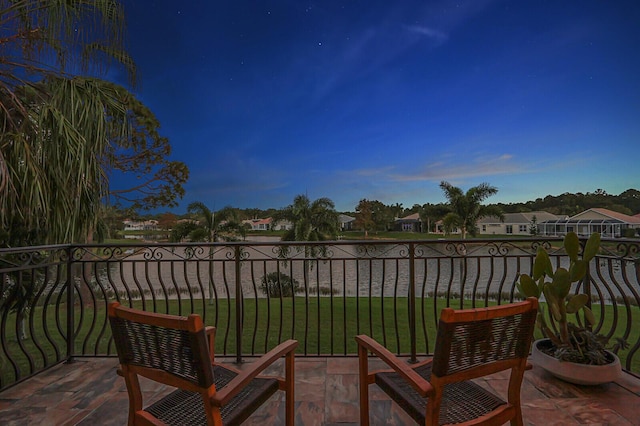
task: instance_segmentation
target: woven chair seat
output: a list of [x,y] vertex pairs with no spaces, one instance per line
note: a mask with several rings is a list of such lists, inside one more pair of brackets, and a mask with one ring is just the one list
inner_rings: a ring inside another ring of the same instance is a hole
[[[290,339],[277,345],[241,372],[215,364],[214,356],[215,327],[206,327],[198,314],[191,314],[186,317],[152,312],[121,306],[119,302],[110,302],[109,307],[109,320],[120,363],[119,374],[125,379],[129,397],[129,413],[128,424],[207,425],[208,420],[214,426],[239,425],[245,420],[277,391],[283,391],[285,395],[285,425],[293,426],[295,417],[294,392],[295,352],[299,342]],[[145,409],[144,396],[140,387],[139,376],[177,389]],[[260,375],[266,368],[281,358],[285,358],[285,377],[265,377]],[[204,399],[208,394],[213,400]]]
[[[146,410],[162,421],[169,425],[207,425],[201,394],[178,389],[151,405]],[[240,425],[256,409],[278,390],[278,383],[277,379],[256,378],[239,393],[221,408],[221,415],[225,425]],[[237,373],[221,366],[217,365],[213,368],[215,388],[220,390],[235,377]]]
[[[475,383],[468,381],[449,384],[444,387],[440,413],[440,424],[453,424],[474,419],[490,412],[506,402],[496,396]],[[382,389],[414,419],[420,424],[425,424],[425,416],[427,399],[420,396],[413,387],[396,372],[380,372],[375,375],[375,382]],[[414,369],[417,373],[428,381],[431,379],[431,363]]]

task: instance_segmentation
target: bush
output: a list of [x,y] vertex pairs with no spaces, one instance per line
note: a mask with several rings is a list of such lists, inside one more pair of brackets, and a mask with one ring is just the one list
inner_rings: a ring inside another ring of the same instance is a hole
[[272,272],[262,277],[260,287],[263,293],[271,297],[291,297],[296,293],[300,291],[300,286],[297,280],[293,279],[287,274],[280,272]]

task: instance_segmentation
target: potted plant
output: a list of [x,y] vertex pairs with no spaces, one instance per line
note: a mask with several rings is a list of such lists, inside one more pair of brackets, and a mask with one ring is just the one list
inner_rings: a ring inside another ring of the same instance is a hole
[[[585,278],[589,263],[598,252],[600,245],[600,234],[594,233],[590,236],[580,256],[580,238],[572,231],[565,236],[563,244],[569,259],[569,268],[558,267],[554,272],[550,258],[543,247],[538,248],[534,262],[532,275],[522,274],[517,285],[521,293],[527,297],[544,297],[547,307],[547,313],[540,307],[537,324],[545,338],[534,342],[532,353],[532,359],[536,364],[562,379],[577,384],[600,384],[615,380],[621,373],[620,361],[614,352],[626,345],[620,338],[611,350],[607,349],[608,340],[606,336],[592,332],[586,325],[595,325],[594,313],[588,308],[589,296],[583,293],[570,295],[572,284],[579,282]],[[584,315],[584,325],[569,322],[569,316],[581,311]]]

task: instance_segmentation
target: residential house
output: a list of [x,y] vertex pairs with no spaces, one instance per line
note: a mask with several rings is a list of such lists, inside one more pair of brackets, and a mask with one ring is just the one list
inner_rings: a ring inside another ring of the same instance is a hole
[[422,232],[422,222],[419,213],[415,213],[402,218],[395,218],[395,229],[405,232]]
[[256,219],[244,220],[242,221],[243,225],[248,226],[253,231],[263,231],[271,229],[272,218],[268,218],[264,219]]
[[158,230],[158,220],[135,221],[128,219],[123,220],[124,227],[124,231],[130,231],[153,230]]
[[480,235],[514,235],[519,236],[532,235],[532,226],[538,227],[537,233],[540,234],[539,223],[551,220],[566,219],[567,216],[562,217],[543,211],[535,211],[533,212],[511,213],[505,213],[503,221],[494,216],[489,216],[478,220],[477,225],[478,231]]
[[271,229],[274,230],[278,231],[283,230],[289,230],[293,228],[293,223],[287,220],[279,220],[281,221],[274,222],[272,221],[271,225]]
[[353,227],[356,219],[353,217],[343,214],[339,214],[340,229],[343,231],[348,231],[353,230]]
[[541,235],[558,236],[564,235],[569,232],[575,232],[580,236],[587,236],[595,232],[600,233],[603,238],[621,237],[624,236],[625,229],[635,229],[637,234],[640,229],[640,219],[639,215],[631,216],[602,208],[591,208],[574,216],[564,219],[550,220],[539,223],[538,228]]

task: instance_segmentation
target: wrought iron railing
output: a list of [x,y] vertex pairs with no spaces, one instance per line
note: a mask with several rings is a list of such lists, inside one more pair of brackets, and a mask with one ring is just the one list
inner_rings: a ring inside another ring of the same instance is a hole
[[[506,240],[344,241],[321,243],[300,243],[258,242],[199,244],[62,245],[0,250],[0,340],[1,390],[58,363],[84,356],[115,356],[106,314],[107,303],[113,301],[151,311],[178,314],[199,313],[207,324],[217,326],[216,354],[241,358],[262,354],[283,340],[293,338],[300,341],[298,356],[351,356],[357,354],[353,336],[362,332],[371,335],[396,353],[411,357],[432,352],[438,315],[441,307],[478,307],[511,302],[520,298],[515,285],[520,273],[529,273],[537,247],[543,245],[557,264],[567,263],[560,239],[515,238]],[[639,240],[603,241],[601,253],[591,263],[588,284],[574,291],[589,292],[598,323],[595,330],[610,337],[623,337],[631,346],[620,354],[626,370],[639,375],[640,261],[638,257]]]

